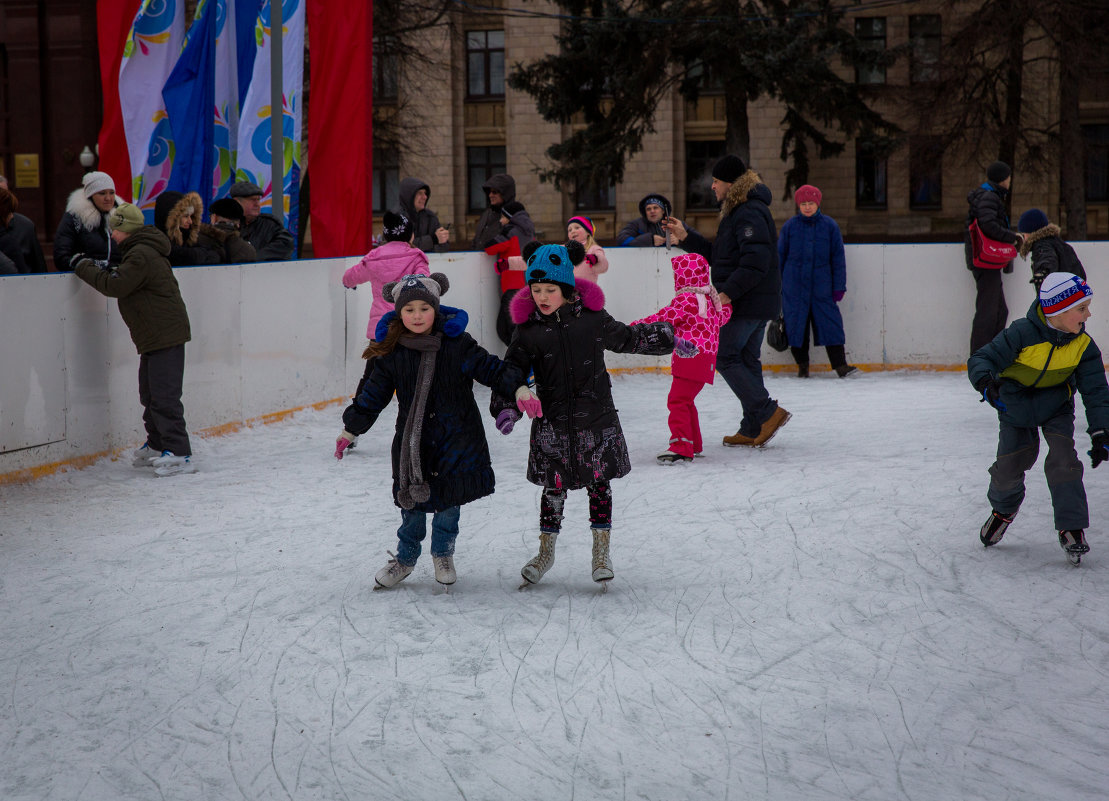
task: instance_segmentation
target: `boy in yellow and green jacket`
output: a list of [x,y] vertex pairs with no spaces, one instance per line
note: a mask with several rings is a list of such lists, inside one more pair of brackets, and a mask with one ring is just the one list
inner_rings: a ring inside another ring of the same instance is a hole
[[996,462],[990,468],[991,480],[987,496],[994,510],[980,531],[980,539],[986,547],[999,543],[1025,497],[1025,473],[1035,464],[1039,449],[1039,432],[1042,428],[1049,450],[1044,467],[1052,502],[1059,542],[1075,565],[1089,549],[1083,530],[1089,526],[1088,503],[1082,480],[1083,467],[1074,448],[1075,392],[1081,393],[1093,446],[1089,453],[1093,468],[1109,458],[1109,390],[1100,349],[1085,330],[1093,290],[1078,276],[1063,272],[1050,274],[1043,282],[1038,299],[1023,318],[1015,321],[968,359],[968,378],[985,401],[997,409],[1000,428]]

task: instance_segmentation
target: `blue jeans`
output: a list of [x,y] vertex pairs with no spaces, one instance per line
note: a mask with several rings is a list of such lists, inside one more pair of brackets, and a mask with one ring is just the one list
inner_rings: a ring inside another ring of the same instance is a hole
[[761,352],[767,320],[733,317],[720,330],[720,342],[717,360],[717,370],[740,401],[743,411],[739,432],[745,436],[755,437],[760,433],[762,425],[777,409],[777,402],[770,398],[763,381]]
[[[398,531],[397,561],[406,565],[416,564],[422,549],[421,544],[426,535],[426,513],[402,509],[402,523]],[[431,552],[432,556],[448,556],[453,555],[459,528],[460,506],[455,506],[433,513],[432,525]]]
[[[1074,412],[1068,410],[1048,420],[1041,428],[1049,449],[1044,467],[1053,508],[1056,528],[1060,530],[1086,529],[1089,524],[1088,504],[1083,482],[1083,466],[1075,450],[1074,433]],[[1038,428],[1022,428],[1001,421],[996,461],[989,470],[991,478],[987,497],[994,509],[1005,514],[1016,513],[1025,498],[1025,473],[1036,463],[1040,445],[1040,437]]]

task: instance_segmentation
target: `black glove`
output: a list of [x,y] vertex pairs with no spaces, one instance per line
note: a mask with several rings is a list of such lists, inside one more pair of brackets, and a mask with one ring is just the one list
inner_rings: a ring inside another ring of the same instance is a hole
[[1049,273],[1047,270],[1035,270],[1030,281],[1033,284],[1038,288]]
[[981,402],[986,402],[999,411],[1006,411],[1007,407],[1005,403],[1000,400],[1000,383],[994,378],[989,375],[979,380],[975,387],[982,395]]
[[1091,436],[1092,440],[1092,448],[1088,453],[1091,459],[1091,464],[1092,468],[1096,468],[1099,464],[1109,459],[1109,434],[1104,430],[1095,431]]

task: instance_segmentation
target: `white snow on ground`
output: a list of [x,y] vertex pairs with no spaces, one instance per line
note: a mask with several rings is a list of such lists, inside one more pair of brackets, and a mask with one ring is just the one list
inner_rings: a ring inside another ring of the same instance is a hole
[[[413,575],[392,591],[371,591],[400,521],[389,492],[389,413],[342,464],[332,458],[340,407],[194,444],[201,473],[163,480],[113,460],[25,485],[0,487],[0,679],[0,798],[81,801],[236,799],[735,799],[1102,799],[1109,784],[1109,528],[1105,524],[1109,468],[1085,473],[1092,506],[1091,553],[1074,569],[1057,544],[1041,464],[1030,474],[1027,504],[999,547],[985,550],[976,535],[989,510],[984,494],[996,441],[996,419],[959,374],[874,373],[843,382],[826,373],[808,379],[768,376],[768,387],[795,418],[764,451],[722,448],[719,437],[735,430],[738,405],[722,381],[700,396],[707,456],[690,465],[659,467],[652,457],[666,446],[665,375],[618,376],[613,381],[635,468],[614,486],[614,583],[605,595],[590,581],[590,542],[584,491],[571,494],[556,564],[541,584],[521,593],[519,569],[536,551],[539,489],[525,482],[526,426],[506,438],[487,427],[499,483],[496,494],[464,508],[457,554],[459,582],[446,594],[435,583],[426,553]],[[1079,448],[1089,448],[1081,411]]]

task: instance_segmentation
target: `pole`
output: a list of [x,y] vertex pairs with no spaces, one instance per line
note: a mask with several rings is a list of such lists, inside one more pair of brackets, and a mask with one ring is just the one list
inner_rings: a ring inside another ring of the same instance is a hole
[[270,70],[271,90],[270,94],[271,150],[271,192],[272,214],[285,225],[283,186],[284,172],[283,101],[283,73],[282,0],[271,0],[270,6],[271,12],[271,57]]

